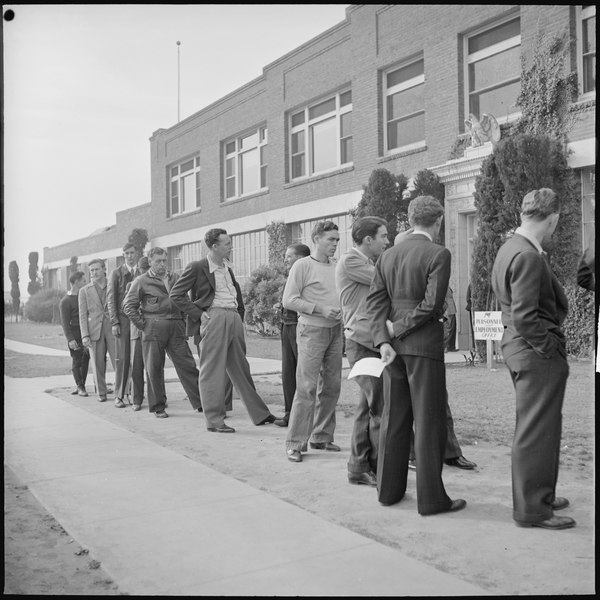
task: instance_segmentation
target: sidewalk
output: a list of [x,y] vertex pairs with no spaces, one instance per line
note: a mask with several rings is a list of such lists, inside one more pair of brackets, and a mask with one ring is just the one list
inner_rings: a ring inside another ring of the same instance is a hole
[[407,556],[401,552],[346,529],[141,437],[41,391],[70,377],[59,378],[13,379],[5,377],[5,462],[78,543],[90,549],[123,593],[161,595],[320,595],[367,596],[486,595],[486,591]]

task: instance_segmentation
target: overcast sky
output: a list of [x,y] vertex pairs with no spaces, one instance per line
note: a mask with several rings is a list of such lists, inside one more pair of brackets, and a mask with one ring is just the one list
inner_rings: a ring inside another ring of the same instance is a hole
[[5,290],[11,289],[6,267],[12,259],[19,265],[21,295],[26,296],[29,251],[38,251],[40,271],[43,261],[43,248],[86,236],[96,229],[116,223],[115,212],[150,201],[150,137],[154,131],[177,123],[177,41],[181,41],[180,52],[180,118],[185,118],[262,74],[263,67],[345,19],[346,4],[280,5],[13,5],[3,5],[3,16],[9,8],[16,14],[12,21],[3,20],[4,102],[4,254]]

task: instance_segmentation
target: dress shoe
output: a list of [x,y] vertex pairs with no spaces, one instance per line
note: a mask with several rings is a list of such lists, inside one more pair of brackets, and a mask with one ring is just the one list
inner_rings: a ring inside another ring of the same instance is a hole
[[408,468],[411,470],[415,470],[416,472],[416,463],[415,459],[413,459],[408,461]]
[[293,462],[302,462],[302,456],[300,451],[298,450],[288,449],[286,452],[288,460],[292,461]]
[[211,432],[228,433],[234,433],[235,429],[224,424],[225,425],[223,425],[219,427],[207,427],[207,431]]
[[270,424],[274,422],[276,419],[275,415],[269,414],[267,417],[255,425],[260,426],[266,424]]
[[331,442],[310,442],[310,447],[314,449],[318,449],[330,451],[338,452],[342,449],[335,444]]
[[115,407],[120,408],[122,408],[126,406],[122,399],[117,398],[114,403]]
[[98,399],[99,402],[106,402],[107,400],[107,396],[99,396]]
[[551,502],[551,506],[553,510],[560,510],[565,508],[569,506],[569,504],[570,504],[568,499],[563,497],[555,497],[555,499]]
[[469,461],[461,455],[461,456],[448,459],[444,461],[447,465],[455,466],[461,469],[470,470],[474,469],[477,465],[473,462]]
[[141,404],[132,404],[132,410],[135,411],[140,411],[142,407],[141,408]]
[[516,521],[516,524],[521,527],[536,527],[554,530],[566,529],[574,527],[576,524],[575,520],[569,517],[553,516],[548,519],[536,522],[522,522]]
[[168,418],[169,415],[163,410],[161,411],[157,411],[154,413],[156,418]]
[[466,501],[462,499],[455,499],[457,500],[452,500],[450,506],[447,508],[439,510],[435,510],[431,512],[427,512],[423,513],[420,512],[421,516],[427,516],[431,515],[444,513],[449,512],[455,512],[464,509],[466,506]]
[[203,413],[203,408],[201,407],[199,408],[197,408],[196,411],[200,413]]
[[282,418],[278,418],[273,421],[274,426],[275,425],[281,427],[288,427],[288,421]]
[[357,485],[361,484],[366,485],[373,487],[377,487],[377,479],[375,474],[371,472],[365,472],[361,473],[348,473],[348,479],[349,483]]
[[78,395],[79,391],[79,388],[77,387],[72,390],[71,395]]
[[78,395],[84,397],[88,397],[88,394],[84,386],[80,386],[78,389]]

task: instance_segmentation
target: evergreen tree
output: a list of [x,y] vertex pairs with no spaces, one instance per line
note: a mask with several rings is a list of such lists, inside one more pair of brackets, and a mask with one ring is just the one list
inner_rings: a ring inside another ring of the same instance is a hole
[[17,262],[13,260],[9,264],[9,278],[11,282],[11,291],[12,305],[13,311],[15,315],[15,319],[18,323],[18,317],[20,306],[20,299],[19,276],[19,268]]
[[[430,196],[438,200],[444,207],[445,191],[445,187],[437,175],[428,169],[423,169],[417,173],[414,179],[414,188],[411,192],[409,197],[403,200],[402,207],[403,214],[407,216],[405,224],[408,228],[408,222],[407,211],[409,202],[413,199],[420,196]],[[443,246],[445,242],[445,230],[442,225],[439,236],[439,241]]]
[[134,228],[130,234],[128,238],[128,242],[133,244],[137,252],[140,257],[143,255],[145,247],[149,239],[148,233],[146,229],[138,228]]
[[29,281],[27,290],[29,295],[31,296],[38,292],[41,288],[41,284],[38,275],[38,268],[39,252],[30,252],[28,257],[29,263],[29,267],[28,272],[30,281]]

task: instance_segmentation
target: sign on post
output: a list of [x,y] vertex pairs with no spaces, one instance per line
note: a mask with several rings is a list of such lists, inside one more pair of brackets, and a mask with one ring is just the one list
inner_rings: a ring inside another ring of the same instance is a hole
[[488,368],[492,369],[494,365],[494,359],[493,342],[496,340],[501,340],[504,332],[504,328],[501,317],[501,311],[475,311],[473,314],[473,321],[474,339],[487,340],[487,362]]

